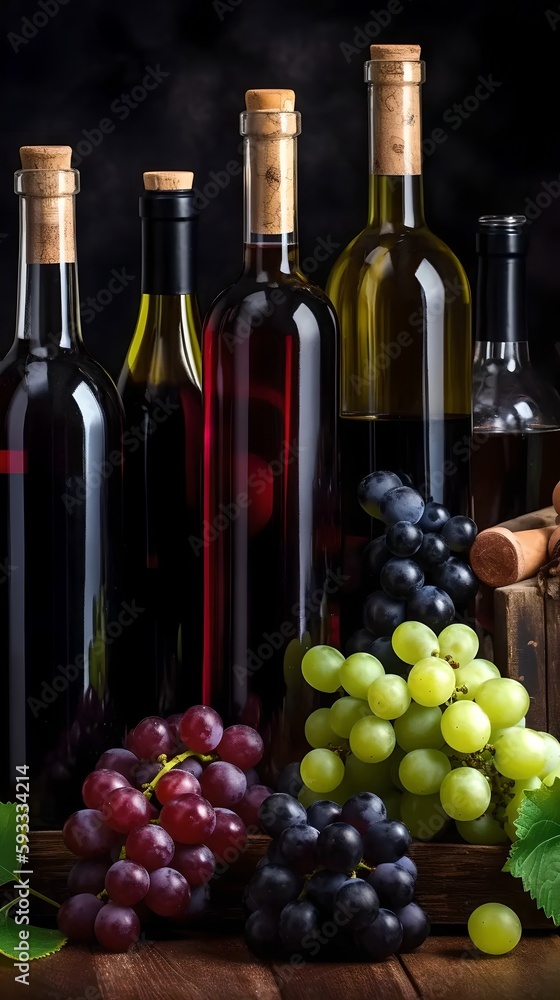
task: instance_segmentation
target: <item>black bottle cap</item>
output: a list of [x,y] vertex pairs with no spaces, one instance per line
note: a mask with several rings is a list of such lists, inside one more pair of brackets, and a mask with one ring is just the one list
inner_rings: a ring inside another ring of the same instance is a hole
[[504,255],[509,256],[526,255],[528,243],[528,229],[526,217],[522,215],[483,215],[478,220],[478,229],[476,237],[476,249],[478,254]]

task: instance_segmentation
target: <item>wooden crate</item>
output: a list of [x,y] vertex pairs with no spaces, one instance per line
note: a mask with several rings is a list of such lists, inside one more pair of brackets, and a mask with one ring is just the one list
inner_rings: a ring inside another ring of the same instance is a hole
[[[539,731],[548,731],[560,739],[560,602],[542,594],[537,584],[536,577],[523,582],[496,589],[482,588],[478,603],[477,616],[482,629],[481,655],[494,660],[502,674],[522,681],[532,697],[527,724]],[[554,524],[556,515],[554,508],[550,507],[503,524],[514,531]]]
[[[553,924],[522,889],[521,881],[501,871],[507,857],[507,847],[475,846],[462,843],[428,843],[414,842],[409,853],[418,867],[416,900],[425,909],[433,925],[466,925],[470,913],[480,904],[491,901],[501,902],[512,907],[519,916],[525,929],[538,930],[554,930]],[[246,847],[235,865],[213,882],[213,904],[204,921],[210,923],[239,921],[243,918],[242,891],[255,869],[258,860],[265,854],[270,842],[268,836],[251,836]],[[34,873],[32,886],[58,902],[67,897],[66,878],[76,858],[65,848],[60,831],[32,832],[30,839],[30,856]],[[52,906],[40,912],[52,914]]]

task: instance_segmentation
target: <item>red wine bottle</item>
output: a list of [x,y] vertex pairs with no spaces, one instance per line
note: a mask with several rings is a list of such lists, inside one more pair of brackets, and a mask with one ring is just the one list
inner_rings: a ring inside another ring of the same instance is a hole
[[59,826],[81,803],[81,784],[101,752],[121,734],[114,712],[114,634],[121,628],[120,545],[122,534],[122,406],[115,386],[103,369],[86,354],[81,337],[74,223],[74,196],[79,189],[79,172],[70,168],[70,147],[22,147],[22,170],[16,173],[16,191],[20,195],[21,221],[17,330],[14,344],[0,366],[0,556],[5,578],[0,586],[0,659],[5,679],[1,710],[2,786],[10,792],[18,777],[29,777],[31,818],[34,826]]
[[194,282],[194,240],[193,174],[184,170],[144,173],[145,190],[139,202],[142,221],[142,296],[138,320],[118,384],[126,411],[125,466],[125,523],[127,592],[133,593],[142,612],[122,634],[123,661],[134,666],[135,682],[123,687],[122,699],[129,725],[154,712],[164,716],[200,701],[202,620],[201,464],[202,424],[200,322]]
[[221,708],[229,719],[258,726],[266,737],[271,773],[296,756],[312,694],[302,680],[300,666],[303,654],[313,643],[338,643],[337,595],[340,585],[336,420],[337,408],[336,368],[337,322],[330,300],[299,271],[296,225],[296,137],[300,131],[300,116],[294,109],[293,91],[248,91],[247,109],[240,119],[245,151],[245,263],[239,280],[217,297],[206,320],[203,338],[203,392],[205,415],[204,472],[204,699]]

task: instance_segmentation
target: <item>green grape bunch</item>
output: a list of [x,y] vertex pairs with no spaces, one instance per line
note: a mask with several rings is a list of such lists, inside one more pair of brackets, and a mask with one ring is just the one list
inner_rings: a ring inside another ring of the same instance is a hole
[[463,624],[451,624],[438,635],[421,622],[407,621],[398,626],[391,637],[393,654],[408,668],[408,676],[387,672],[379,658],[361,651],[347,657],[329,645],[309,648],[302,661],[302,675],[314,689],[334,697],[331,706],[319,708],[308,717],[304,733],[311,748],[300,763],[302,786],[298,799],[306,806],[326,797],[342,805],[350,796],[367,790],[384,797],[390,819],[402,820],[417,839],[431,840],[453,822],[464,841],[474,844],[497,844],[516,839],[516,818],[526,790],[552,783],[560,773],[560,743],[549,733],[536,732],[525,725],[531,697],[520,681],[502,677],[496,665],[478,656],[479,644],[475,631]]

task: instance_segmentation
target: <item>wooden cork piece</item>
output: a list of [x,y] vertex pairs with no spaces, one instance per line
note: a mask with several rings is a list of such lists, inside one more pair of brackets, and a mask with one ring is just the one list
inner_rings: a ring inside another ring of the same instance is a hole
[[554,554],[554,550],[556,546],[560,541],[560,525],[554,529],[549,538],[548,543],[548,554],[551,559]]
[[190,171],[152,171],[143,173],[144,188],[148,191],[167,191],[192,190],[194,178],[194,173]]
[[484,530],[477,536],[469,553],[471,565],[477,577],[484,583],[492,587],[501,587],[511,585],[534,576],[548,560],[548,542],[554,530],[554,526],[550,526],[516,532],[512,532],[507,528],[495,527]]
[[299,115],[295,113],[295,92],[288,89],[255,89],[246,91],[246,105],[247,113],[244,117],[245,132],[249,136],[250,200],[249,208],[252,232],[268,236],[293,232],[295,215],[295,184],[294,167],[295,161],[294,140],[299,131]]
[[20,189],[26,200],[25,216],[26,238],[26,262],[31,263],[57,263],[74,262],[76,258],[73,196],[77,189],[77,172],[71,169],[72,148],[67,146],[22,146],[20,150],[22,169],[20,176]]
[[560,482],[558,482],[554,489],[552,496],[552,501],[554,508],[557,513],[560,513]]
[[422,154],[421,147],[421,102],[420,85],[423,79],[423,64],[420,60],[420,45],[380,45],[370,46],[371,62],[367,64],[367,80],[372,84],[371,107],[374,148],[373,173],[388,176],[421,175]]

